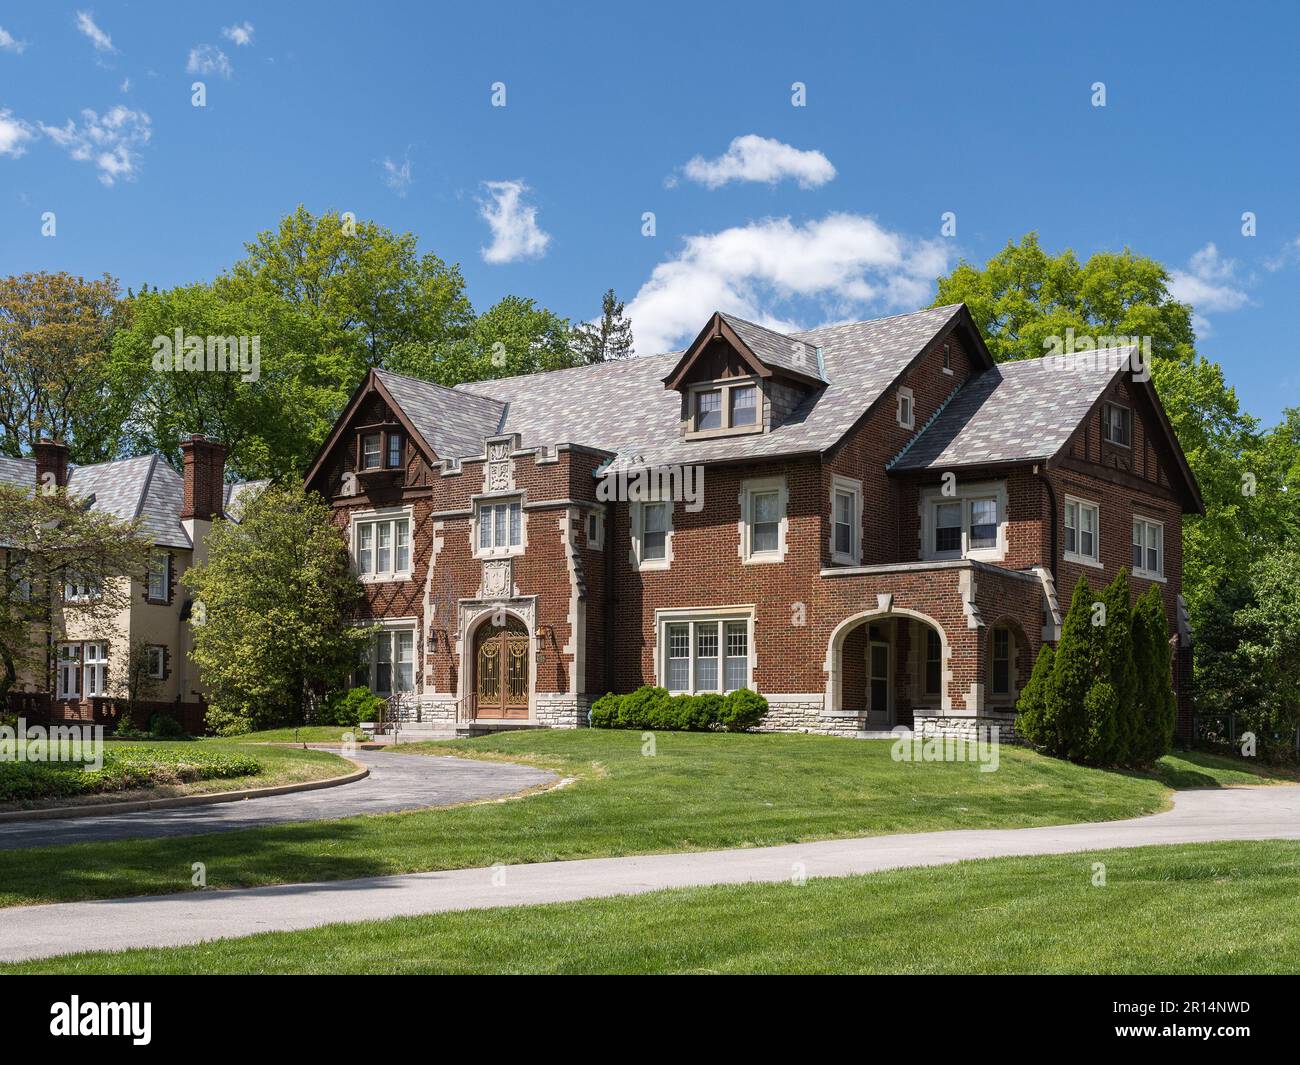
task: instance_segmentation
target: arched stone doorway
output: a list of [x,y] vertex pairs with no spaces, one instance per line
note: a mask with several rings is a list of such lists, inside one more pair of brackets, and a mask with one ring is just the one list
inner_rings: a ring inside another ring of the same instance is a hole
[[475,717],[481,719],[520,720],[529,717],[531,640],[525,623],[513,614],[501,618],[489,617],[475,629],[473,644],[473,691],[475,695]]
[[839,624],[832,633],[824,667],[827,673],[826,709],[837,716],[854,715],[869,729],[888,729],[901,724],[911,728],[915,711],[937,715],[950,710],[951,653],[946,632],[936,620],[920,612],[892,607],[853,615]]

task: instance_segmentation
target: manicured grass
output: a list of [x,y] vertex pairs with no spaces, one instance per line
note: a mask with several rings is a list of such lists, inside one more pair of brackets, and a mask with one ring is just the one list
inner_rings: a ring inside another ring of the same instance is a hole
[[247,744],[256,743],[340,743],[346,734],[351,733],[358,743],[362,742],[362,733],[360,727],[351,728],[336,726],[304,726],[296,729],[288,728],[265,730],[231,737],[213,738],[204,742],[225,742]]
[[1294,783],[1300,776],[1296,766],[1270,766],[1254,760],[1200,751],[1177,751],[1161,759],[1155,767],[1155,775],[1168,786],[1178,790],[1209,787],[1230,787],[1252,785]]
[[[1294,905],[1300,890],[1300,843],[1275,841],[1158,847],[1039,858],[1000,859],[790,884],[702,888],[555,905],[487,910],[331,926],[291,933],[271,933],[186,947],[71,956],[0,968],[1,973],[119,974],[285,973],[1300,973],[1300,921]],[[1105,886],[1094,886],[1094,862],[1105,863]]]
[[656,734],[654,756],[644,755],[641,733],[597,730],[514,732],[398,750],[521,760],[576,778],[570,786],[510,802],[277,826],[179,839],[137,840],[24,850],[21,861],[0,862],[0,905],[189,891],[192,861],[204,861],[210,888],[342,879],[414,871],[632,854],[768,845],[815,839],[956,828],[1015,827],[1124,818],[1157,811],[1167,805],[1169,792],[1154,778],[1084,768],[1006,747],[997,772],[982,773],[976,763],[894,762],[889,741],[852,741],[804,735]]
[[36,809],[52,806],[87,805],[268,787],[342,775],[352,768],[349,762],[328,752],[288,748],[243,746],[224,741],[109,741],[104,748],[104,769],[83,773],[77,761],[23,762],[0,761],[0,793],[13,799],[0,805],[0,810]]

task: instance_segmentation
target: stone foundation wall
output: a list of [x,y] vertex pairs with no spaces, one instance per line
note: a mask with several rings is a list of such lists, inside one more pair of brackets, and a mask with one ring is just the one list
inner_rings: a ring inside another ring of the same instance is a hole
[[454,728],[456,723],[457,704],[455,700],[442,696],[435,695],[421,698],[417,705],[417,712],[416,723],[423,725],[430,725],[440,728]]
[[[977,716],[917,716],[914,725],[914,734],[923,739],[935,736],[952,736],[974,741],[977,737],[976,730],[998,729],[997,738],[999,743],[1019,744],[1021,740],[1014,726],[1015,714],[985,713]],[[982,733],[979,738],[988,738],[989,733]]]
[[535,714],[537,723],[546,727],[571,729],[588,727],[588,714],[594,698],[588,695],[575,695],[564,693],[536,693],[534,697]]
[[820,720],[824,699],[820,693],[805,694],[778,694],[768,695],[769,710],[758,731],[771,732],[821,732]]

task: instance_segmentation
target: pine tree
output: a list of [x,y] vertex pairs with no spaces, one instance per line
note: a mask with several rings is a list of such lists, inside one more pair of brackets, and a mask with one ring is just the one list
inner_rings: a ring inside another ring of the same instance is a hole
[[1046,714],[1055,722],[1059,735],[1059,755],[1075,761],[1082,761],[1088,758],[1095,746],[1089,742],[1088,721],[1085,712],[1085,700],[1100,671],[1101,628],[1092,624],[1095,595],[1085,576],[1081,575],[1073,593],[1070,606],[1062,625],[1062,632],[1054,658],[1051,680],[1046,693]]
[[1037,657],[1030,677],[1018,700],[1015,727],[1021,737],[1052,755],[1060,755],[1060,733],[1047,708],[1047,692],[1050,684],[1055,654],[1051,644],[1044,642]]
[[571,336],[571,348],[578,364],[589,364],[627,358],[634,354],[631,322],[624,314],[624,302],[617,299],[611,287],[602,298],[602,315],[599,322],[582,323],[574,327]]
[[1141,724],[1142,709],[1139,704],[1139,687],[1134,658],[1134,629],[1127,570],[1121,569],[1112,582],[1102,593],[1101,600],[1106,606],[1105,624],[1102,628],[1102,657],[1115,698],[1116,712],[1112,743],[1107,750],[1096,752],[1099,764],[1128,765],[1134,761]]

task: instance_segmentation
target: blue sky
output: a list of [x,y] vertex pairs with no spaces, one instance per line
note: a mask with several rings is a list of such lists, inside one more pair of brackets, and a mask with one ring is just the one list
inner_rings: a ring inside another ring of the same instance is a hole
[[[507,292],[528,296],[573,319],[593,316],[606,286],[629,300],[642,354],[689,339],[713,307],[801,327],[915,309],[933,297],[932,279],[963,256],[977,263],[1032,228],[1049,249],[1137,249],[1176,269],[1176,291],[1195,304],[1203,354],[1222,362],[1246,409],[1270,423],[1300,396],[1291,320],[1300,274],[1298,14],[1293,6],[1061,5],[1027,11],[993,5],[715,4],[595,5],[374,3],[0,3],[0,271],[61,270],[164,286],[211,278],[241,255],[243,242],[302,202],[315,212],[333,208],[418,234],[422,248],[462,265],[474,305],[482,310]],[[940,236],[943,212],[956,213],[956,237]],[[193,81],[206,83],[206,107],[191,106]],[[806,107],[792,107],[792,83],[806,85]],[[56,236],[41,236],[43,213],[55,212]],[[1105,83],[1106,107],[1093,107],[1093,82]],[[1257,216],[1257,235],[1241,234],[1245,211]],[[505,83],[505,107],[491,106],[495,82]],[[655,214],[655,235],[642,235],[644,212]]]

